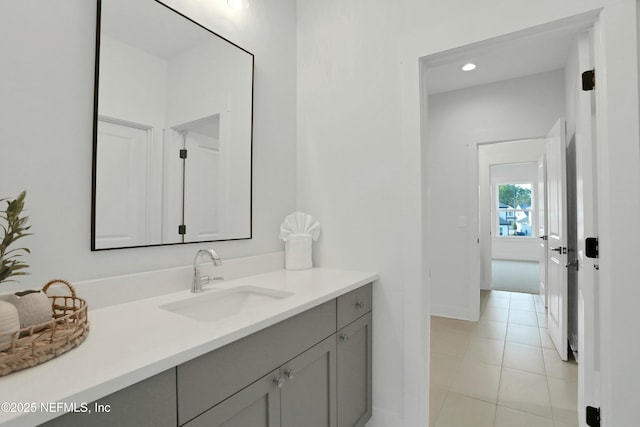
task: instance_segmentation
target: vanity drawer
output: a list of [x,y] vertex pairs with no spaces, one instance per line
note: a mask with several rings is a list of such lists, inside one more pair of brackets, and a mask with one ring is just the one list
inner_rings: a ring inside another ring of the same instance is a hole
[[332,300],[277,324],[178,366],[177,370],[178,414],[179,425],[182,425],[263,376],[334,333],[336,329],[336,301]]
[[372,284],[368,284],[339,297],[337,300],[337,328],[340,329],[357,319],[366,313],[372,310]]

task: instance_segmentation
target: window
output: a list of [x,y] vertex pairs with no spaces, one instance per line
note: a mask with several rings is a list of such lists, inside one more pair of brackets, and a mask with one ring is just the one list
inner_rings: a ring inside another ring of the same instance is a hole
[[533,224],[532,183],[524,183],[520,184],[499,184],[497,187],[498,200],[497,213],[497,223],[498,236],[507,237],[532,237],[534,233]]

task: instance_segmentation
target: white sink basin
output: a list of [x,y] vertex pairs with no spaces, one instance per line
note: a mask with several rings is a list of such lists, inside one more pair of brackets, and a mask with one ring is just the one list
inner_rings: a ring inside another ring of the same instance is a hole
[[217,321],[285,298],[292,295],[292,292],[271,289],[252,286],[239,286],[241,287],[218,291],[211,291],[178,301],[159,306],[165,310],[184,316],[198,320],[208,322]]

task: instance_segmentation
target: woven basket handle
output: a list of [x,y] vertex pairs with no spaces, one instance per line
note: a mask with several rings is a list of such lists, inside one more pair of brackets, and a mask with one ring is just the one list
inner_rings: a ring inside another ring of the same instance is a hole
[[74,298],[76,297],[76,293],[74,288],[68,281],[60,279],[54,279],[50,281],[42,288],[42,290],[46,295],[48,288],[57,283],[61,283],[65,285],[67,285],[66,286],[70,292],[72,297]]

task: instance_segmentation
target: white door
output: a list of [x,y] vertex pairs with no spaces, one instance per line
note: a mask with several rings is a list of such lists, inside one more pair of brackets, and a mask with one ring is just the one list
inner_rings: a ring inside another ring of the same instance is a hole
[[547,236],[546,193],[546,170],[545,157],[543,153],[538,162],[538,179],[536,203],[537,203],[537,209],[538,231],[537,235],[539,238],[539,292],[544,302],[545,307],[547,307],[548,296],[547,293]]
[[567,270],[565,266],[567,262],[566,185],[566,166],[565,121],[561,117],[547,134],[547,205],[548,219],[547,224],[548,248],[547,252],[548,324],[548,332],[562,360],[568,360],[568,333],[567,326],[568,313],[567,309],[568,295],[568,289]]
[[148,207],[149,203],[148,180],[148,159],[151,136],[151,129],[127,124],[98,120],[96,181],[95,244],[96,249],[114,247],[125,247],[148,245]]
[[218,240],[222,238],[220,230],[220,211],[221,207],[220,192],[220,161],[219,138],[192,131],[185,131],[185,144],[188,154],[185,163],[185,194],[184,219],[186,226],[185,241],[189,242]]

